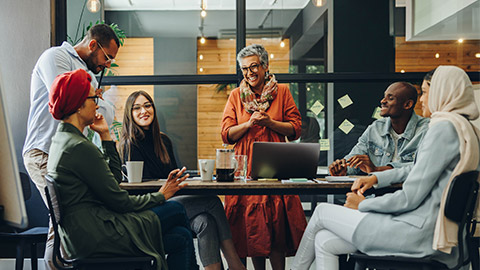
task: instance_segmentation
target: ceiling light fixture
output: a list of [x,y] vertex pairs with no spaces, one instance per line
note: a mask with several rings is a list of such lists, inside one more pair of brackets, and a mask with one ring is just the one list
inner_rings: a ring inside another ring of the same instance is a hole
[[205,37],[202,36],[200,39],[200,43],[203,44],[205,44],[206,40]]
[[404,73],[405,73],[405,69],[404,71],[403,69],[399,72]]
[[459,43],[463,43],[464,39],[461,38],[459,39],[458,40]]
[[201,53],[199,56],[200,61],[201,60],[203,60],[203,55]]
[[207,14],[207,12],[206,11],[202,9],[200,14],[202,18],[205,18]]
[[282,40],[280,43],[280,47],[284,48],[285,46],[285,42]]
[[436,56],[434,57],[438,59],[440,57],[439,53],[437,53],[434,55]]
[[99,11],[101,5],[99,0],[88,0],[87,4],[87,8],[91,13],[95,13]]
[[480,58],[480,53],[476,53],[475,56],[476,58]]
[[320,7],[325,5],[326,4],[326,0],[312,0],[313,5],[317,7]]

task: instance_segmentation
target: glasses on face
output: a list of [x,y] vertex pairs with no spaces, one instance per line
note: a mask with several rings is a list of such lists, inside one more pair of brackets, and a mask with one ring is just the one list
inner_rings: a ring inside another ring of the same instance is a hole
[[132,111],[136,111],[137,112],[141,110],[143,107],[146,111],[147,110],[151,109],[153,105],[152,104],[152,103],[147,102],[142,105],[138,104],[133,105],[132,110]]
[[98,105],[98,102],[99,96],[97,95],[93,96],[87,96],[87,99],[93,99],[93,101],[96,102],[94,103]]
[[108,63],[110,64],[115,63],[115,59],[110,58],[105,51],[99,42],[97,42],[97,43],[99,47],[102,51],[103,52],[106,59],[107,59],[106,61],[107,65]]
[[252,72],[257,72],[259,68],[260,65],[255,63],[253,64],[248,67],[241,67],[241,69],[244,74],[248,72],[249,69],[251,73]]

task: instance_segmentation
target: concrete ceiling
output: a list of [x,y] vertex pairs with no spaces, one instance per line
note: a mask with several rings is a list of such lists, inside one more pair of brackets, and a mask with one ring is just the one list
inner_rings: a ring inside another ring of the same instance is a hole
[[[115,11],[126,10],[130,11],[135,10],[146,10],[150,11],[155,10],[159,11],[164,10],[176,11],[185,10],[196,10],[200,11],[202,0],[104,0],[105,8],[106,11]],[[311,0],[250,0],[246,2],[247,10],[284,9],[303,9]],[[236,0],[203,0],[208,10],[235,10],[236,4]]]

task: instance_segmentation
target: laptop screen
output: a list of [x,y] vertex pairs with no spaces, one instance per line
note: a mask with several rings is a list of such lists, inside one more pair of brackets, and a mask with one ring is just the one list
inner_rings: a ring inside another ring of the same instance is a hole
[[317,143],[294,143],[272,142],[256,142],[253,144],[252,157],[252,166],[251,175],[252,179],[265,178],[287,179],[292,178],[307,178],[312,179],[316,177],[318,160],[320,151],[320,145]]

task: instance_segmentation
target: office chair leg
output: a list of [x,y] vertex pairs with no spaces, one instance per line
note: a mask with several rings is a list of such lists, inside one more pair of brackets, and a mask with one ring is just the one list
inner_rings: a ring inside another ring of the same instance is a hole
[[24,241],[22,240],[17,244],[16,249],[16,256],[15,269],[18,270],[23,270],[24,258]]
[[34,270],[38,270],[37,252],[37,247],[36,243],[32,243],[31,246],[31,269]]

